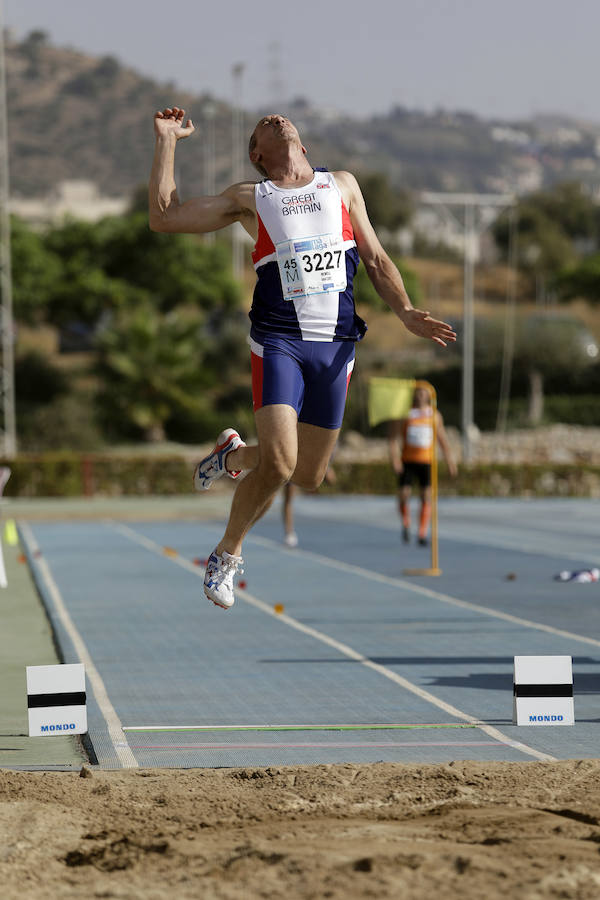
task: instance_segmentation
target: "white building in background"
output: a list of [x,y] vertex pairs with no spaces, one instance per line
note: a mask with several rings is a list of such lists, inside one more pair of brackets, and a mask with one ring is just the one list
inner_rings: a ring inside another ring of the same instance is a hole
[[13,196],[10,201],[10,211],[33,226],[43,226],[55,223],[68,216],[85,221],[94,222],[106,216],[125,214],[130,204],[130,197],[107,197],[100,194],[95,183],[87,180],[67,180],[57,184],[53,191],[44,197],[28,198]]
[[516,172],[510,188],[518,194],[527,194],[540,190],[543,186],[544,172],[542,164],[532,155],[526,154],[515,159],[515,166]]
[[494,141],[507,143],[519,146],[527,146],[532,143],[532,137],[528,132],[508,126],[493,126],[491,130],[491,135]]
[[[422,234],[432,245],[439,244],[461,253],[464,253],[464,227],[452,216],[446,216],[439,210],[430,206],[417,206],[411,225],[414,232]],[[478,258],[478,247],[475,258]]]
[[[462,216],[449,215],[447,211],[426,205],[417,206],[411,225],[413,232],[421,234],[433,245],[442,245],[464,256],[466,237]],[[498,215],[498,207],[479,207],[478,214],[478,231],[471,236],[471,252],[474,262],[490,261],[495,256],[495,252],[486,237],[487,233],[482,229],[489,229]]]

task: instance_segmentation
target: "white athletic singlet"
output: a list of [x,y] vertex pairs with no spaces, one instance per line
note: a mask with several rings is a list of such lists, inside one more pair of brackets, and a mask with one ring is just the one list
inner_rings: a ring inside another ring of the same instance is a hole
[[312,182],[300,188],[278,188],[269,179],[255,185],[255,194],[258,223],[258,238],[252,255],[257,277],[250,317],[252,322],[252,335],[259,339],[261,334],[280,335],[301,340],[320,341],[360,340],[366,331],[366,324],[356,315],[353,296],[353,280],[359,261],[350,217],[332,173],[316,170]]

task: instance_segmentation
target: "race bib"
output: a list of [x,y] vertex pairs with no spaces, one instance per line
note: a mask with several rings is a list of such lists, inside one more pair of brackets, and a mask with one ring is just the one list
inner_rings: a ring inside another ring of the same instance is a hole
[[284,300],[292,300],[313,294],[331,291],[340,292],[346,290],[347,280],[345,256],[342,237],[329,234],[297,240],[288,240],[280,242],[276,245],[277,258]]
[[409,446],[417,448],[429,448],[433,440],[433,430],[431,425],[423,424],[408,424],[406,432],[406,442]]

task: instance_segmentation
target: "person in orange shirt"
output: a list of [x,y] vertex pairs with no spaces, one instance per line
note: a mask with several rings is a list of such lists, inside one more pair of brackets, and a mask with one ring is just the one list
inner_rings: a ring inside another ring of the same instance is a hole
[[[405,543],[410,542],[411,532],[410,501],[412,484],[415,479],[419,484],[421,502],[418,535],[418,545],[428,546],[428,532],[431,515],[431,467],[433,459],[434,421],[434,412],[430,402],[429,391],[424,387],[417,387],[414,392],[412,407],[405,419],[390,421],[389,432],[389,449],[391,464],[398,477],[399,495],[398,493],[399,511],[402,522],[402,538]],[[435,425],[438,442],[443,452],[450,473],[453,478],[458,472],[443,424],[443,419],[440,413],[436,411]]]

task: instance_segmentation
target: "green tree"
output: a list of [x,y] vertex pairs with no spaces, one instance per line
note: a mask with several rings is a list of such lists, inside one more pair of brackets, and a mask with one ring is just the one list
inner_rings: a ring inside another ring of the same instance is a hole
[[127,268],[116,278],[107,271],[110,263],[109,236],[112,232],[112,219],[106,219],[97,224],[72,219],[48,231],[45,241],[46,247],[60,260],[61,266],[60,276],[55,283],[48,305],[48,322],[59,327],[74,321],[84,323],[92,327],[98,322],[104,313],[146,300],[146,294],[133,283]]
[[24,408],[33,408],[39,404],[45,405],[68,392],[68,379],[64,372],[55,366],[47,356],[38,351],[31,350],[24,353],[18,353],[15,360],[15,385],[16,401],[20,410]]
[[577,298],[582,298],[595,305],[600,303],[600,252],[584,258],[581,262],[566,268],[557,276],[556,285],[561,299],[567,301]]
[[363,194],[370,219],[375,229],[383,228],[392,233],[409,222],[413,213],[413,206],[409,193],[393,188],[385,174],[379,172],[359,174],[358,179]]
[[28,324],[34,324],[45,318],[52,295],[61,278],[61,263],[59,257],[47,248],[43,237],[25,224],[20,218],[12,216],[11,221],[11,246],[14,311],[16,320]]
[[[520,315],[515,322],[514,339],[511,351],[512,360],[511,371],[513,380],[525,385],[528,397],[527,418],[529,425],[536,425],[541,422],[544,412],[546,378],[555,378],[563,372],[563,377],[571,379],[578,373],[582,373],[594,364],[596,356],[589,349],[596,346],[592,337],[581,320],[569,315]],[[498,372],[502,363],[505,349],[505,321],[499,317],[486,317],[475,321],[475,362],[479,372],[488,371],[488,380],[494,371]],[[450,350],[451,357],[458,358],[462,355],[462,328],[457,324],[458,341]],[[487,385],[480,388],[486,391]]]
[[118,312],[109,326],[103,329],[98,336],[99,368],[102,384],[99,398],[113,432],[126,432],[133,426],[149,441],[163,440],[165,436],[165,424],[174,412],[200,415],[208,409],[206,390],[216,379],[215,371],[203,365],[206,338],[203,329],[203,318],[197,313],[159,312],[148,302]]
[[[573,262],[576,256],[576,250],[570,237],[559,222],[551,218],[535,203],[526,198],[518,205],[517,243],[519,268],[532,275],[555,275],[563,268]],[[504,213],[494,225],[494,236],[497,244],[506,258],[510,239],[509,213]]]
[[[198,433],[221,397],[234,396],[242,357],[247,358],[247,321],[239,307],[240,287],[231,276],[228,250],[221,245],[209,246],[193,235],[159,235],[149,231],[146,213],[133,213],[127,216],[106,218],[96,223],[68,220],[40,235],[15,219],[13,231],[13,259],[15,274],[15,310],[19,321],[35,323],[43,321],[64,331],[69,324],[85,325],[90,333],[98,330],[97,357],[100,380],[99,401],[113,432],[154,438],[162,436],[170,419],[185,423],[188,434]],[[36,423],[45,428],[54,411],[62,424],[52,446],[69,434],[77,434],[77,421],[89,399],[89,372],[80,371],[68,384],[68,392],[44,401],[47,379],[28,378],[28,386],[33,392],[29,418],[31,438],[27,446],[42,446],[35,433]],[[81,445],[96,441],[96,418],[91,413]],[[67,421],[72,414],[74,429],[68,430]]]
[[121,217],[107,217],[94,224],[72,219],[49,231],[45,246],[61,260],[62,274],[52,294],[49,312],[51,322],[60,326],[74,320],[93,325],[99,321],[103,314],[150,300],[161,312],[187,305],[206,310],[225,307],[232,310],[239,302],[240,288],[231,275],[227,251],[222,245],[206,246],[196,237],[189,235],[166,235],[149,231],[146,214],[134,213]]
[[[581,320],[568,316],[532,315],[517,319],[513,350],[513,371],[516,378],[525,381],[528,386],[528,406],[527,417],[530,425],[538,425],[542,420],[544,412],[546,379],[562,372],[570,378],[577,372],[581,372],[592,364],[595,358],[589,351],[591,338]],[[504,339],[504,323],[498,319],[486,319],[476,324],[476,359],[479,365],[498,366],[502,358]]]
[[182,304],[188,304],[203,309],[236,307],[240,298],[239,286],[232,276],[229,252],[223,243],[204,244],[198,236],[183,234],[163,234],[151,231],[148,226],[147,212],[135,212],[119,218],[103,220],[100,238],[102,242],[107,276],[118,279],[126,277],[130,283],[151,293],[160,309],[166,311]]
[[599,223],[597,206],[591,197],[584,190],[581,184],[577,182],[565,182],[555,186],[550,190],[537,192],[529,196],[528,202],[531,207],[537,209],[548,219],[556,223],[570,239],[597,240],[599,234],[598,229]]
[[[354,282],[354,295],[357,302],[382,311],[389,311],[389,306],[380,298],[367,274],[365,267],[360,264]],[[392,260],[399,270],[402,276],[406,290],[414,306],[419,306],[422,296],[421,285],[415,272],[407,266],[398,257],[392,256]]]
[[585,368],[595,361],[586,350],[585,332],[580,321],[569,317],[552,317],[532,316],[524,321],[517,334],[515,350],[515,364],[526,371],[529,382],[529,401],[528,416],[529,424],[536,425],[542,421],[544,409],[544,382],[546,377],[561,370],[570,371]]
[[[518,264],[521,269],[539,280],[553,282],[563,270],[575,267],[578,259],[585,248],[597,247],[600,236],[600,216],[597,206],[580,184],[568,182],[556,185],[551,189],[533,193],[525,197],[519,202],[517,232]],[[494,225],[494,236],[498,246],[507,258],[510,238],[510,213],[504,213]]]
[[22,49],[25,51],[37,50],[41,47],[47,46],[49,42],[49,36],[46,31],[39,29],[35,29],[28,33],[22,44]]
[[40,452],[50,449],[95,450],[104,442],[96,422],[94,405],[88,392],[73,391],[72,376],[56,366],[49,357],[37,351],[28,351],[17,355],[15,363],[15,380],[19,445],[23,451]]

